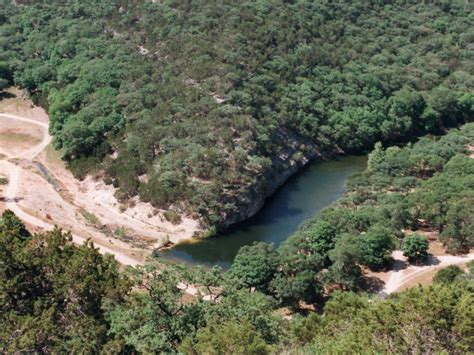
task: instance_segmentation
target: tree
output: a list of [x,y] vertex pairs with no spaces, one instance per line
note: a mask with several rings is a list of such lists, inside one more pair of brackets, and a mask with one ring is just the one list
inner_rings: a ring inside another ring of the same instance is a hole
[[407,257],[411,261],[423,261],[427,258],[428,254],[429,243],[425,236],[415,233],[404,238],[402,243],[402,247],[403,255]]
[[204,317],[208,323],[222,323],[229,321],[247,322],[251,323],[254,328],[267,343],[276,343],[281,340],[285,333],[281,318],[273,312],[277,305],[273,298],[260,292],[251,292],[245,289],[237,290],[233,288],[225,288],[223,297],[220,298],[218,302],[211,304],[207,303],[206,313]]
[[458,253],[463,253],[468,252],[470,248],[474,246],[474,197],[466,195],[466,197],[457,199],[452,199],[448,204],[448,209],[445,218],[445,227],[440,236],[440,240],[447,246],[449,252]]
[[455,283],[453,284],[437,284],[430,287],[415,287],[384,300],[371,298],[359,300],[353,300],[346,294],[344,298],[339,298],[334,309],[344,311],[336,314],[329,308],[323,319],[323,325],[318,327],[311,345],[303,348],[302,353],[338,353],[350,350],[356,353],[388,353],[427,352],[466,353],[473,346],[472,327],[473,309],[468,305],[472,303],[472,295],[471,286],[466,283]]
[[455,265],[451,265],[438,271],[435,275],[433,279],[434,284],[435,283],[451,283],[455,281],[458,277],[459,276],[464,274],[464,273],[461,268]]
[[357,289],[361,286],[362,278],[362,271],[359,265],[359,261],[360,257],[359,252],[359,248],[357,244],[357,237],[349,234],[342,234],[336,242],[335,248],[328,253],[332,264],[329,268],[329,272],[324,275],[327,283],[337,285],[344,290],[353,290]]
[[391,139],[406,135],[409,132],[413,129],[413,125],[419,124],[420,120],[419,118],[423,111],[426,105],[423,97],[420,93],[406,87],[398,91],[396,91],[390,99],[390,108],[389,113],[390,121],[385,121],[382,126],[382,130],[386,138]]
[[231,266],[228,272],[228,275],[231,280],[235,280],[239,286],[249,288],[254,287],[262,289],[266,289],[268,283],[273,277],[276,271],[278,264],[278,255],[274,249],[273,246],[265,243],[255,243],[249,246],[244,246],[240,249]]
[[[431,107],[433,111],[437,113],[443,125],[448,126],[454,126],[457,121],[457,116],[459,112],[459,104],[457,96],[455,92],[444,86],[441,85],[432,90],[428,99],[429,106]],[[460,116],[462,117],[462,113]]]
[[156,265],[151,264],[146,266],[130,270],[135,286],[141,288],[144,292],[131,293],[123,304],[107,303],[106,308],[107,318],[110,323],[110,334],[114,337],[122,339],[126,345],[140,352],[170,352],[186,337],[202,325],[203,319],[201,315],[204,305],[202,301],[187,304],[184,300],[185,291],[183,287],[176,287],[180,284],[185,287],[192,284],[192,275],[183,267],[173,267],[172,265],[162,270]]
[[0,323],[3,325],[0,330],[0,352],[20,352],[24,351],[41,352],[99,352],[108,342],[107,332],[108,324],[104,317],[102,306],[105,302],[120,304],[123,297],[128,291],[128,283],[118,272],[117,264],[111,256],[103,257],[90,241],[81,246],[71,245],[71,235],[58,229],[42,234],[32,235],[27,232],[24,226],[10,211],[5,211],[0,222]]
[[323,256],[314,250],[312,245],[311,238],[306,236],[306,232],[301,234],[297,234],[287,239],[280,247],[278,251],[279,257],[278,271],[269,286],[270,291],[279,302],[298,309],[300,301],[312,303],[318,300],[322,292],[320,281],[318,279],[318,275],[324,266],[324,260]]
[[385,157],[385,152],[381,142],[377,142],[374,147],[374,148],[368,157],[368,167],[367,165],[368,170],[373,171],[371,172],[376,172],[378,168],[378,165],[384,161]]
[[9,232],[5,235],[11,236],[12,240],[24,241],[31,238],[31,234],[26,228],[22,221],[10,210],[3,211],[0,221],[0,226],[4,232]]
[[8,81],[5,79],[1,77],[0,78],[0,92],[7,88],[9,85]]
[[366,234],[361,235],[358,241],[359,255],[361,264],[365,265],[372,269],[379,269],[386,265],[395,246],[394,241],[394,237],[389,229],[376,225],[369,229]]
[[298,309],[300,300],[310,303],[314,303],[321,294],[321,289],[315,274],[309,271],[302,271],[296,273],[293,275],[277,274],[275,278],[271,281],[270,288],[275,297],[280,303]]
[[329,250],[333,249],[336,241],[337,229],[334,224],[327,221],[321,220],[310,226],[305,230],[304,229],[304,234],[308,240],[309,250],[313,253],[318,253],[323,256],[328,254]]
[[194,342],[188,337],[178,349],[185,354],[265,354],[270,353],[270,348],[261,337],[252,325],[248,322],[227,321],[223,323],[212,323],[203,328],[198,331]]
[[1,92],[9,86],[12,78],[12,76],[9,64],[5,62],[0,61],[0,92]]

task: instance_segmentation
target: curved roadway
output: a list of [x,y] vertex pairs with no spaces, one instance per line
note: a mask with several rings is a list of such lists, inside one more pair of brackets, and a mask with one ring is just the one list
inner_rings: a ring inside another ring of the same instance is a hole
[[[381,292],[382,295],[395,292],[412,279],[432,270],[433,269],[455,264],[460,264],[474,259],[474,253],[466,256],[442,256],[436,257],[437,262],[430,265],[422,266],[408,266],[401,269],[396,268],[392,270],[384,288]],[[28,224],[48,230],[52,230],[55,226],[36,217],[23,210],[17,203],[18,199],[19,180],[20,180],[23,168],[16,164],[7,161],[9,168],[9,183],[5,191],[6,207],[11,210],[21,219]],[[43,129],[44,133],[42,141],[21,154],[14,156],[7,156],[12,159],[26,160],[30,162],[34,159],[48,146],[52,139],[48,132],[48,123],[42,122],[28,118],[4,113],[0,113],[0,117],[21,121],[39,126]],[[142,263],[137,259],[131,257],[122,252],[101,244],[95,241],[94,244],[102,254],[112,254],[121,264],[134,266]],[[78,244],[83,244],[87,239],[73,233],[73,241]],[[404,259],[400,252],[394,252],[394,259],[404,263]]]
[[[23,168],[16,164],[7,161],[9,168],[9,182],[5,192],[6,208],[11,210],[21,219],[28,224],[48,230],[52,230],[55,226],[36,217],[23,210],[18,204],[18,196],[19,182]],[[48,125],[47,123],[24,117],[4,113],[0,113],[0,117],[21,121],[39,126],[43,129],[44,135],[41,142],[21,154],[14,156],[7,156],[12,159],[26,160],[30,162],[35,158],[48,146],[52,139],[48,132]],[[129,256],[122,252],[118,251],[94,241],[94,246],[103,254],[112,254],[121,264],[134,266],[142,263],[140,261]],[[87,239],[73,233],[73,241],[78,244],[83,244]]]

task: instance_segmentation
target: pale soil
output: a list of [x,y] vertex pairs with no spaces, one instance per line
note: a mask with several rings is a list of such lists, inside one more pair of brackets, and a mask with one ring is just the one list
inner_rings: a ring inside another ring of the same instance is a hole
[[33,106],[29,100],[22,99],[18,90],[12,89],[16,97],[0,101],[0,176],[6,176],[9,181],[7,185],[0,185],[0,211],[11,208],[29,227],[34,227],[36,231],[51,229],[53,223],[74,233],[74,242],[82,243],[87,238],[91,238],[101,251],[114,254],[118,261],[132,266],[143,262],[150,250],[160,246],[168,240],[174,243],[191,238],[199,228],[198,222],[190,218],[183,218],[182,223],[178,225],[173,225],[162,217],[162,211],[155,211],[150,205],[139,202],[133,207],[121,212],[119,203],[115,200],[113,187],[105,185],[100,179],[95,180],[90,177],[81,182],[75,179],[59,158],[59,154],[50,146],[51,138],[48,133],[48,116],[41,108]]
[[13,115],[17,115],[37,121],[45,123],[48,123],[49,119],[45,111],[40,107],[35,105],[29,100],[25,99],[23,91],[17,88],[12,87],[5,91],[14,95],[16,97],[4,99],[0,101],[0,112],[9,114]]
[[387,272],[370,273],[370,276],[378,278],[384,282],[384,287],[379,294],[383,296],[392,293],[401,291],[409,287],[419,284],[426,285],[430,283],[437,271],[450,265],[461,265],[466,263],[471,260],[474,260],[474,252],[466,255],[438,255],[436,256],[430,255],[425,263],[421,265],[414,265],[409,263],[403,255],[402,251],[397,250],[392,253],[392,257],[394,260],[393,269]]
[[[392,257],[394,260],[393,269],[385,272],[365,272],[368,277],[378,279],[383,282],[384,288],[378,293],[382,296],[392,293],[401,291],[417,285],[427,285],[431,283],[434,276],[439,270],[450,265],[464,265],[469,261],[474,259],[474,253],[470,253],[466,255],[451,255],[446,252],[441,242],[438,242],[439,232],[428,229],[422,229],[415,231],[426,236],[430,242],[428,251],[430,255],[424,265],[411,265],[403,255],[402,251],[397,250],[392,253]],[[466,145],[468,151],[469,157],[474,159],[474,146]],[[414,233],[414,231],[405,230],[406,235]]]
[[0,154],[7,156],[25,155],[30,148],[39,144],[43,140],[44,129],[37,125],[25,125],[24,122],[5,116],[3,116],[0,126]]
[[469,153],[469,157],[474,159],[474,146],[468,145],[465,147],[468,149]]
[[[393,262],[392,270],[381,272],[374,272],[366,271],[366,276],[380,280],[384,284],[383,289],[378,293],[382,296],[392,293],[401,291],[419,284],[424,285],[430,284],[437,271],[450,265],[460,265],[474,259],[474,253],[456,256],[447,253],[441,242],[438,240],[439,232],[428,229],[420,229],[415,232],[426,236],[429,241],[429,247],[428,252],[430,255],[427,261],[422,265],[416,265],[410,264],[404,256],[402,251],[397,250],[392,253]],[[406,235],[414,234],[414,231],[404,230]]]
[[[438,266],[425,272],[419,273],[415,275],[405,282],[397,291],[399,292],[407,289],[413,287],[420,285],[425,286],[431,284],[434,277],[439,270],[447,266]],[[457,263],[455,264],[466,272],[467,270],[467,262],[463,263]]]

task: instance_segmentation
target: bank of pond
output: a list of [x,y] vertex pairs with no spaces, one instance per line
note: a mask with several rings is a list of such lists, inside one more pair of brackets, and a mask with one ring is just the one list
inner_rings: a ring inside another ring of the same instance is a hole
[[201,241],[194,241],[177,245],[170,249],[158,252],[157,256],[181,262],[211,266],[217,265],[225,269],[230,266],[240,248],[245,245],[249,245],[255,242],[273,243],[276,247],[297,230],[298,226],[305,220],[314,217],[319,211],[328,206],[343,195],[348,177],[353,174],[365,170],[367,162],[367,155],[359,156],[345,156],[329,161],[312,163],[290,179],[266,201],[261,210],[251,219],[232,228],[221,235]]

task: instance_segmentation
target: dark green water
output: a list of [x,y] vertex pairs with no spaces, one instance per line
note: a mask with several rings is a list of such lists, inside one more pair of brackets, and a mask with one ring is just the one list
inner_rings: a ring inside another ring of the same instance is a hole
[[341,197],[345,190],[347,178],[354,173],[365,169],[367,160],[366,156],[346,156],[333,161],[313,163],[301,172],[291,178],[271,197],[266,202],[260,212],[247,221],[229,230],[223,235],[198,242],[186,244],[180,244],[169,250],[160,252],[159,256],[182,262],[211,266],[217,265],[228,269],[240,247],[259,241],[271,243],[277,246],[295,231],[303,221],[314,216],[322,209]]

